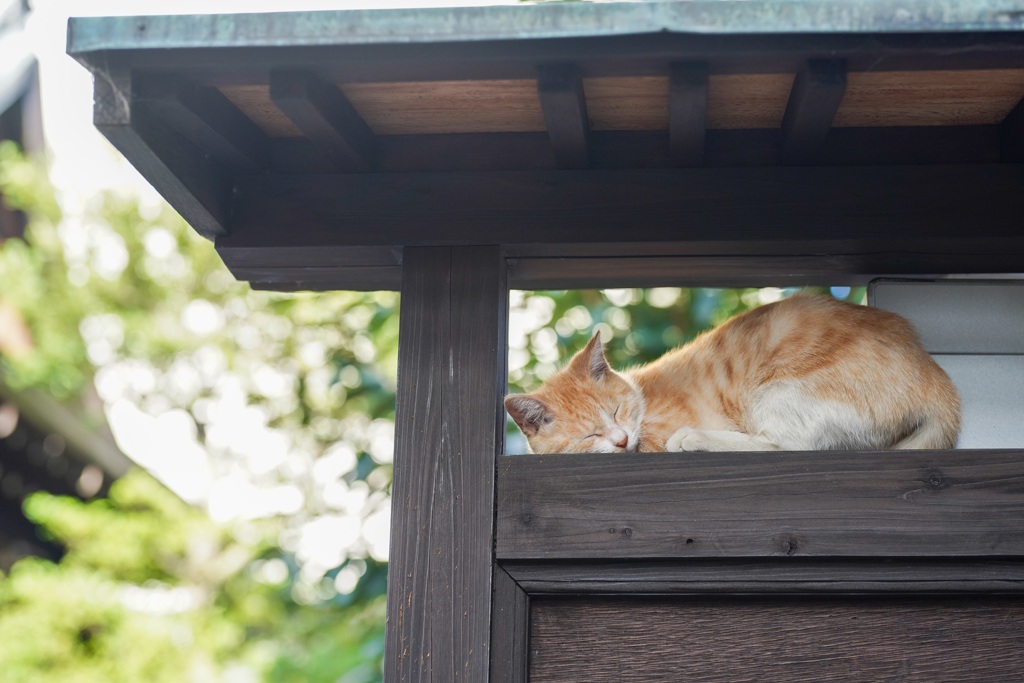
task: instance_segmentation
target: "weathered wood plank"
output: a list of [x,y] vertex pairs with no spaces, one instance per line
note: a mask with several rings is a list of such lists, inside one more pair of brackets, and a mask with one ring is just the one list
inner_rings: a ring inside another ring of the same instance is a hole
[[815,161],[824,142],[843,97],[846,86],[846,66],[842,61],[816,59],[808,61],[795,78],[782,123],[782,162],[790,164],[807,164]]
[[197,232],[209,238],[226,233],[231,180],[225,169],[196,146],[149,113],[135,110],[132,76],[126,68],[115,68],[110,71],[94,71],[95,80],[94,125],[132,164],[140,173]]
[[760,594],[814,595],[823,594],[909,594],[1024,593],[1024,563],[1017,558],[883,558],[877,559],[825,558],[789,558],[721,560],[689,558],[677,560],[654,560],[555,562],[505,561],[501,566],[529,596],[555,595],[628,594],[743,595]]
[[547,130],[556,162],[560,168],[577,169],[589,167],[589,124],[581,76],[578,68],[571,64],[543,65],[538,68],[537,88]]
[[1019,162],[1024,161],[1024,99],[1022,99],[1006,117],[1000,125],[1000,132],[1002,144],[1002,157],[1004,161],[1013,162]]
[[584,455],[514,456],[503,459],[498,469],[498,559],[825,557],[1010,556],[1024,554],[1024,528],[1017,521],[1024,510],[1024,451],[983,451],[926,452],[908,451],[893,453],[815,453]]
[[670,70],[669,99],[670,118],[669,123],[669,135],[671,153],[675,166],[691,167],[702,166],[704,157],[705,137],[708,98],[708,78],[709,70],[706,62],[673,63]]
[[821,599],[668,599],[562,598],[532,601],[530,681],[741,681],[794,682],[898,680],[933,683],[971,680],[1016,681],[1024,667],[1024,601],[1020,598],[887,598]]
[[269,138],[244,114],[216,89],[206,86],[192,86],[171,75],[140,78],[135,82],[135,106],[151,112],[228,168],[242,172],[261,172],[269,167]]
[[[930,244],[926,253],[899,250],[880,251],[868,245],[822,244],[818,252],[810,245],[776,244],[774,254],[767,245],[758,253],[736,254],[728,256],[686,254],[684,245],[663,245],[663,253],[676,256],[622,256],[637,247],[626,244],[602,247],[605,256],[555,257],[515,257],[511,260],[509,276],[513,287],[523,289],[546,289],[673,286],[728,287],[840,285],[861,286],[883,275],[922,276],[954,272],[977,273],[1007,273],[1016,271],[1024,261],[1024,239],[1014,239],[986,245],[984,253],[968,251],[977,248],[977,240]],[[564,253],[578,251],[571,245],[564,245]],[[659,249],[651,244],[648,251],[654,252]]]
[[[1024,214],[1024,166],[1008,164],[962,166],[830,167],[662,169],[507,172],[241,176],[236,183],[233,224],[241,242],[278,247],[282,239],[295,246],[360,245],[475,244],[481,240],[481,225],[486,225],[487,240],[503,244],[525,244],[683,242],[750,240],[854,240],[879,246],[902,239],[976,238],[980,229],[990,238],[1019,236],[1019,216]],[[284,224],[295,227],[283,236],[277,228]]]
[[487,681],[490,664],[491,599],[493,547],[494,458],[501,446],[504,421],[500,417],[500,398],[505,376],[507,289],[500,251],[495,247],[450,248],[407,249],[404,256],[393,495],[385,680],[392,681]]
[[368,170],[373,166],[375,142],[374,134],[356,110],[335,85],[324,82],[307,72],[287,69],[276,69],[270,73],[270,97],[275,104],[314,144],[317,149],[326,156],[341,170]]
[[512,577],[498,565],[494,571],[494,598],[492,614],[491,653],[491,682],[496,683],[526,683],[528,679],[529,633],[529,596],[516,582]]

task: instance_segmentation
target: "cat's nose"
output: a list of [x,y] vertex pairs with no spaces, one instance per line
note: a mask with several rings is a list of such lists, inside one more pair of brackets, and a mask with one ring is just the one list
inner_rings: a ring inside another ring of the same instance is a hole
[[619,448],[626,448],[628,444],[628,436],[624,431],[614,443],[615,446]]

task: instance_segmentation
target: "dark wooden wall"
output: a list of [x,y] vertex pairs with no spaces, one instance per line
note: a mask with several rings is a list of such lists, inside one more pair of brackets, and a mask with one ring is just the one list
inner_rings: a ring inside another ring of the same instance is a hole
[[1024,675],[1024,601],[1020,598],[791,598],[649,598],[547,598],[535,600],[531,613],[530,681],[534,683],[687,681],[694,682],[750,681],[760,683],[898,681],[929,683],[975,681],[1020,681]]

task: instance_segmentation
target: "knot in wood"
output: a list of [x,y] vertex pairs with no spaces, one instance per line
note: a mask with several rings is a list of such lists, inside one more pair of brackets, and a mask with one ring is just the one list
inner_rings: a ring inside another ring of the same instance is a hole
[[927,472],[925,478],[925,482],[928,487],[935,490],[940,490],[947,487],[947,483],[940,470],[932,470]]

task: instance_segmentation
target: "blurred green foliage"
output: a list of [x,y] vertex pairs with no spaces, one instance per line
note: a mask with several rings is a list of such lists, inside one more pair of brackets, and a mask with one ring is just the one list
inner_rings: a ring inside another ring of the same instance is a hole
[[[245,475],[257,491],[291,490],[301,503],[287,514],[241,515],[215,524],[201,508],[188,505],[140,470],[115,483],[108,499],[85,502],[38,493],[25,500],[25,513],[68,552],[58,565],[31,559],[18,562],[0,583],[0,680],[21,682],[238,681],[367,683],[381,679],[386,564],[370,556],[371,540],[357,538],[332,567],[318,566],[301,554],[306,526],[327,514],[358,528],[366,517],[387,509],[391,472],[386,435],[393,431],[398,296],[393,293],[280,294],[254,291],[228,274],[212,247],[162,204],[146,205],[133,196],[106,192],[64,216],[42,169],[7,143],[0,145],[0,191],[6,204],[31,216],[25,238],[0,243],[0,303],[17,310],[32,336],[32,352],[19,357],[0,356],[0,377],[13,388],[44,388],[99,429],[104,418],[96,404],[128,403],[154,417],[178,411],[210,458],[213,478]],[[280,436],[281,460],[257,470],[231,442],[238,435],[224,416],[226,385],[242,392],[249,420],[269,436]],[[312,466],[340,444],[346,449],[333,469],[315,479]]]

